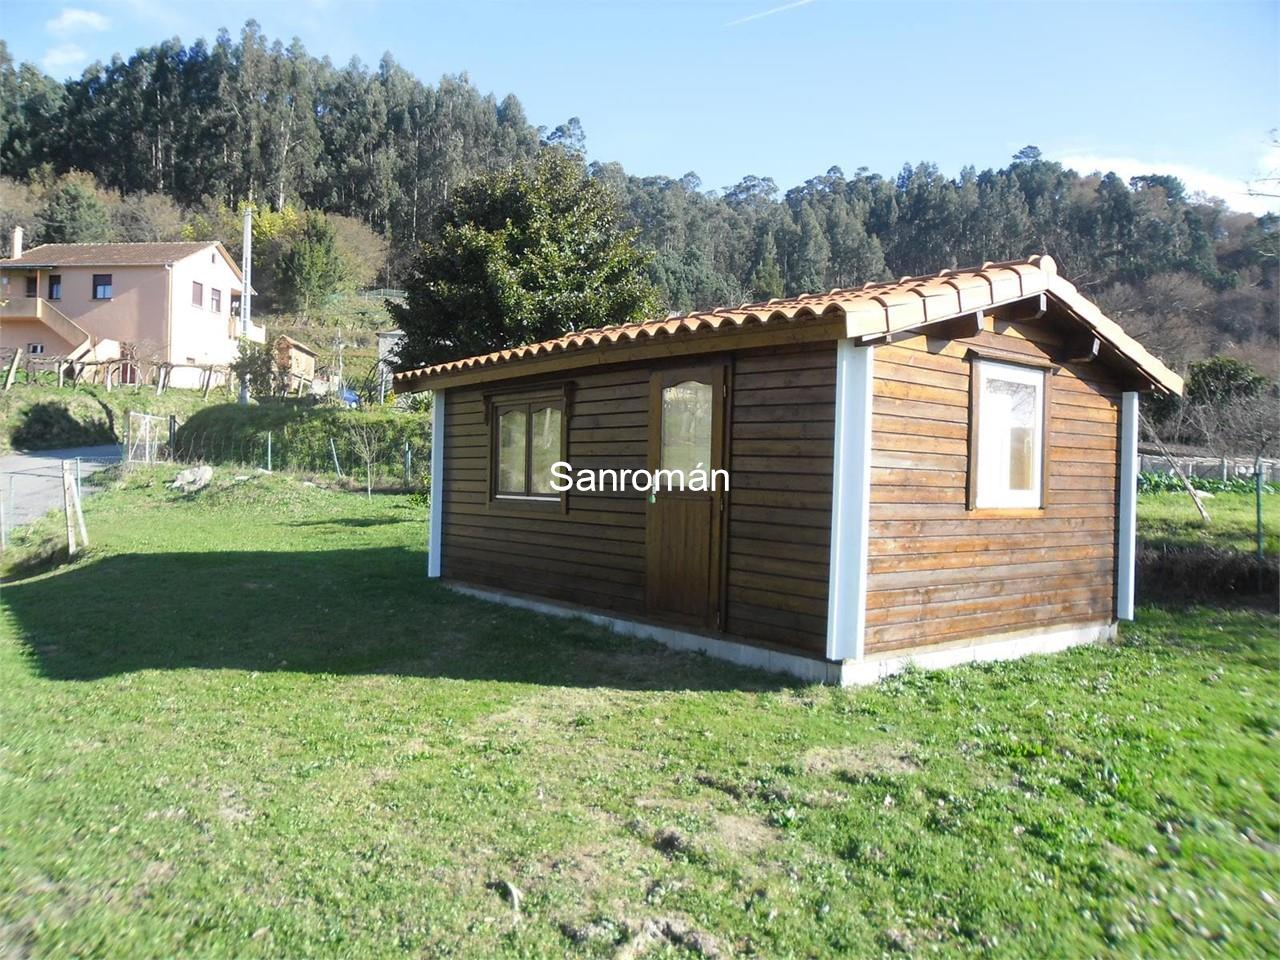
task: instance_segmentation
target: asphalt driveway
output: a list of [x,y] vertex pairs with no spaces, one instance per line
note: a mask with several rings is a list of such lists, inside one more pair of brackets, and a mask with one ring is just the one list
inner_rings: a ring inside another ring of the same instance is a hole
[[[0,497],[3,501],[5,527],[9,529],[28,523],[62,504],[61,461],[79,459],[82,481],[107,465],[120,462],[122,449],[117,445],[94,446],[27,452],[14,452],[0,456]],[[90,484],[82,482],[82,492],[87,496],[93,491]]]

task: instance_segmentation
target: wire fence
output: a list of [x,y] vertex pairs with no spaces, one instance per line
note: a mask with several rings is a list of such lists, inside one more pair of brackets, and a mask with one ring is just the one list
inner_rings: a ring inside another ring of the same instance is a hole
[[368,424],[320,435],[313,430],[293,432],[288,428],[250,433],[229,433],[225,431],[180,431],[167,459],[180,463],[236,466],[273,471],[288,471],[328,477],[385,488],[420,489],[428,483],[430,437],[404,437],[402,431],[383,429],[381,424]]
[[[32,455],[30,465],[15,469],[0,471],[0,548],[7,547],[15,530],[38,519],[50,510],[63,508],[63,495],[62,483],[64,459],[55,452],[45,455]],[[104,467],[120,462],[119,453],[105,453],[98,456],[81,456],[64,458],[72,473],[79,498],[90,484],[92,475]]]

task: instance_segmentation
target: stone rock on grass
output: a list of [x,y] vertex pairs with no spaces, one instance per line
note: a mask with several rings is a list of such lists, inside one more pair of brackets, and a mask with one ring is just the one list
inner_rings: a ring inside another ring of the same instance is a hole
[[171,485],[172,488],[184,493],[189,493],[197,491],[208,485],[213,477],[213,468],[207,464],[181,470]]

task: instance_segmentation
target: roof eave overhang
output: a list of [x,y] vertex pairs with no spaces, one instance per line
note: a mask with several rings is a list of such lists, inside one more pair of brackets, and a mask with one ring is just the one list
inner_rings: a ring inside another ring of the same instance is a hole
[[496,354],[475,357],[395,374],[393,391],[402,394],[532,376],[542,373],[665,355],[696,354],[751,345],[760,339],[764,345],[847,338],[870,344],[901,333],[926,332],[933,325],[1035,299],[1040,301],[1039,315],[1049,300],[1106,345],[1105,361],[1125,368],[1142,388],[1181,395],[1183,381],[1059,275],[1050,257],[1035,257],[1029,261],[985,266],[974,272],[943,271],[925,291],[915,286],[869,285],[861,291],[791,301],[786,310],[778,302],[720,312],[735,322],[709,327],[693,317],[577,335]]

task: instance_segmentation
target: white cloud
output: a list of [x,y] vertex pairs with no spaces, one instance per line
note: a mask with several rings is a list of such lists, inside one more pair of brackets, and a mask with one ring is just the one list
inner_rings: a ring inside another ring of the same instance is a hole
[[45,26],[46,30],[57,35],[62,35],[75,32],[101,32],[107,30],[110,25],[109,20],[103,15],[93,11],[75,8],[63,8],[56,17],[46,21]]
[[[1264,190],[1265,184],[1254,184],[1243,178],[1236,179],[1182,163],[1143,160],[1132,157],[1087,153],[1066,153],[1051,158],[1083,174],[1095,172],[1114,172],[1124,180],[1147,174],[1173,175],[1181,180],[1190,194],[1201,193],[1222,199],[1230,208],[1259,215],[1270,212],[1280,212],[1280,199],[1249,195],[1251,185]],[[1276,170],[1280,165],[1280,149],[1270,148],[1259,157],[1254,177],[1277,176]]]
[[47,50],[42,58],[42,64],[46,71],[56,76],[61,72],[68,72],[68,68],[87,63],[89,56],[81,47],[74,43],[64,43],[53,47]]

